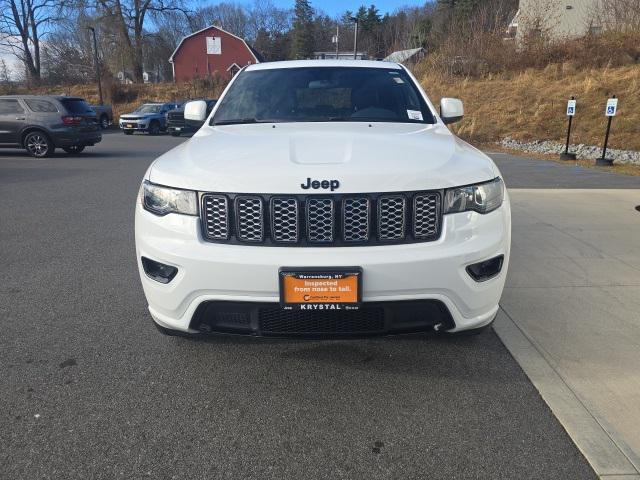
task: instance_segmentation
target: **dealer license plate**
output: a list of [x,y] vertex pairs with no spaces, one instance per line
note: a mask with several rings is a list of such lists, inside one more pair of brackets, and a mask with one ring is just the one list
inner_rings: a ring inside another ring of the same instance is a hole
[[126,124],[126,127],[129,128],[135,128],[136,126],[137,125],[133,124],[129,123],[131,124]]
[[282,267],[279,271],[280,303],[284,309],[317,310],[351,310],[359,308],[362,294],[362,269],[358,267],[341,267],[333,268],[329,267],[309,268]]

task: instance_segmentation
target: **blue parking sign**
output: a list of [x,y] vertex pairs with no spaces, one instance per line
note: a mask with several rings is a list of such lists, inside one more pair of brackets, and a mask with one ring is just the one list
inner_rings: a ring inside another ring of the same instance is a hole
[[567,116],[573,116],[575,115],[576,105],[576,100],[571,99],[573,100],[568,100],[567,104],[567,108],[566,112]]
[[609,98],[607,101],[605,115],[610,117],[611,116],[615,116],[617,112],[617,107],[618,99],[616,98]]

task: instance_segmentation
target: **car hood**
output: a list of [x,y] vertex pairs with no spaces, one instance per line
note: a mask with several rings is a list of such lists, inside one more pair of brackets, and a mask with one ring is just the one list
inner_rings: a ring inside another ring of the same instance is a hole
[[384,192],[438,189],[490,180],[500,174],[494,164],[486,155],[457,138],[443,125],[375,123],[290,123],[235,125],[202,128],[188,141],[174,148],[157,159],[149,170],[148,178],[152,183],[194,190],[242,193],[330,193],[322,189],[303,189],[301,185],[310,180],[338,180],[341,186],[333,193]]
[[142,118],[150,116],[153,114],[144,113],[140,113],[140,114],[133,112],[129,113],[120,115],[120,119],[141,118]]

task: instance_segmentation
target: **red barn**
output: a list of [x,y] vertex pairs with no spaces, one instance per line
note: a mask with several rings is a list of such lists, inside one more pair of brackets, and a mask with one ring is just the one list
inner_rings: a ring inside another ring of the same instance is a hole
[[231,77],[246,64],[260,63],[257,53],[248,45],[246,41],[216,26],[210,26],[183,38],[169,60],[173,67],[174,82],[188,82],[195,78],[203,78],[216,73]]

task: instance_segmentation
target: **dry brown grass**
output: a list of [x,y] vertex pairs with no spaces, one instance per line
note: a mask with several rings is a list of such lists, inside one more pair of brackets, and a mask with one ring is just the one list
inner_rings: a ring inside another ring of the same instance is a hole
[[599,145],[603,142],[606,124],[604,112],[607,97],[615,93],[620,100],[618,114],[613,121],[609,145],[613,148],[640,150],[640,65],[611,68],[597,68],[581,69],[579,65],[567,62],[563,64],[552,64],[541,70],[530,69],[521,72],[490,74],[480,77],[454,77],[426,69],[418,70],[418,76],[423,86],[434,102],[439,103],[441,96],[460,97],[465,103],[465,119],[452,127],[456,133],[467,140],[478,143],[491,143],[507,136],[521,140],[564,140],[566,133],[566,102],[573,94],[577,99],[577,112],[572,129],[572,143]]

